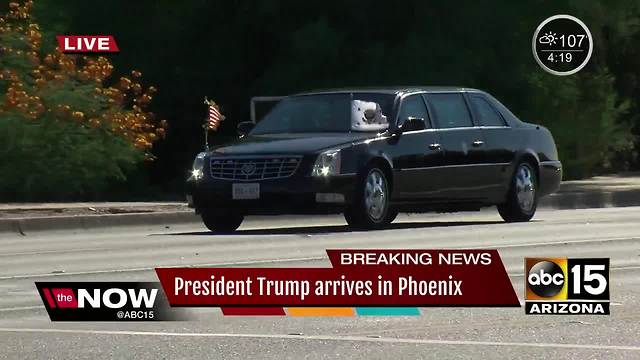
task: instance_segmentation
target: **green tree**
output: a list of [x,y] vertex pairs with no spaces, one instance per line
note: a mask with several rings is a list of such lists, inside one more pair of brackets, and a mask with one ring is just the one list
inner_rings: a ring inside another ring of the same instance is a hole
[[629,109],[629,101],[621,102],[614,89],[614,78],[604,69],[596,73],[581,74],[570,77],[558,77],[544,73],[537,73],[531,76],[529,101],[530,107],[524,116],[549,128],[556,139],[559,154],[564,166],[565,178],[583,178],[602,171],[611,170],[611,161],[617,152],[631,151],[633,144],[629,126],[622,119]]
[[9,3],[9,13],[0,18],[0,160],[0,199],[7,201],[62,200],[77,198],[98,197],[114,181],[126,181],[125,174],[146,157],[153,158],[148,151],[152,143],[164,134],[165,128],[156,126],[153,115],[145,110],[155,91],[153,87],[143,88],[139,81],[141,74],[136,71],[132,72],[132,79],[123,76],[111,86],[107,86],[113,67],[105,57],[93,58],[66,55],[58,52],[41,53],[42,36],[38,25],[31,16],[32,0],[21,3]]

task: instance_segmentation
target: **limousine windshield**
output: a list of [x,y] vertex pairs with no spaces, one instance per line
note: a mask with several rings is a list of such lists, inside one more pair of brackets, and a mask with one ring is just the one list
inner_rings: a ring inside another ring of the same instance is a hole
[[336,132],[351,132],[351,100],[360,100],[379,104],[383,115],[390,119],[393,107],[394,95],[373,93],[334,93],[329,94],[303,95],[288,97],[279,102],[262,120],[257,123],[251,134],[255,135],[285,133],[313,133]]

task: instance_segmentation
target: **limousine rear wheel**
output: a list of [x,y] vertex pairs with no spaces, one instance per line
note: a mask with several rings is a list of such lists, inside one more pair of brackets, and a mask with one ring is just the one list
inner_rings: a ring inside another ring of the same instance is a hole
[[234,231],[238,229],[244,219],[244,215],[211,213],[205,211],[201,213],[201,217],[206,227],[211,231],[217,233],[229,233]]
[[376,167],[371,167],[360,180],[355,195],[353,204],[346,209],[344,215],[347,222],[351,227],[359,229],[376,229],[383,228],[394,220],[397,215],[397,211],[389,208],[390,188],[386,175],[382,170]]
[[509,192],[505,203],[498,205],[498,210],[502,218],[507,222],[524,222],[528,221],[534,216],[537,205],[537,178],[536,173],[532,165],[527,162],[523,162],[518,165],[514,174]]

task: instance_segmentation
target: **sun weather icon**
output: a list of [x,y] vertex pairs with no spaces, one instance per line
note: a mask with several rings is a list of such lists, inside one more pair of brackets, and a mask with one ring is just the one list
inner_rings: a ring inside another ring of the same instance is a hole
[[556,44],[557,37],[556,33],[550,31],[550,32],[543,34],[545,35],[540,36],[538,40],[540,44],[543,44],[552,45]]

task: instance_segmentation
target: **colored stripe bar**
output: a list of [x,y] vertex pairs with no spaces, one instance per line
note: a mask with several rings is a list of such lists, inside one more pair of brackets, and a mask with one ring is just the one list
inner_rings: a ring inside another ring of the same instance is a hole
[[222,307],[221,310],[224,316],[286,316],[284,308],[278,307]]
[[294,307],[292,308],[287,308],[288,315],[293,316],[355,316],[354,308],[348,307]]
[[420,312],[419,308],[415,307],[357,307],[356,310],[358,316],[420,316]]

